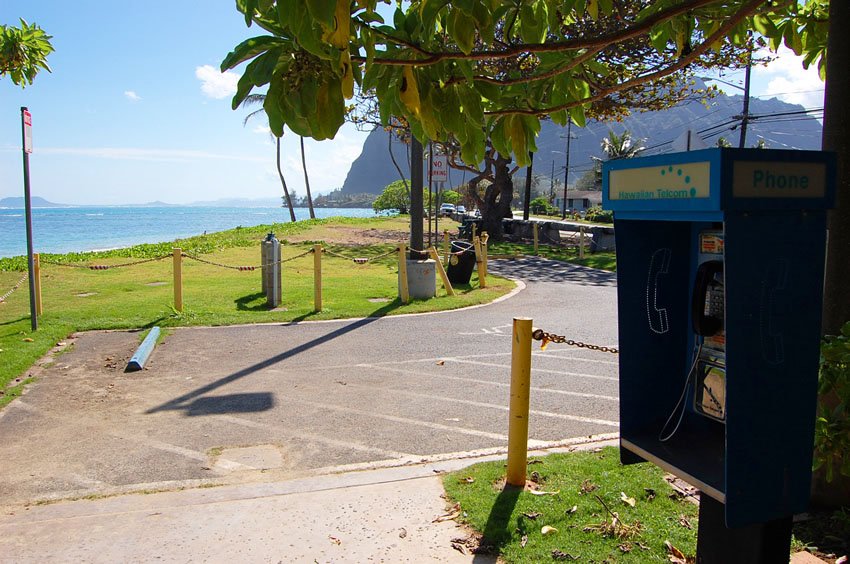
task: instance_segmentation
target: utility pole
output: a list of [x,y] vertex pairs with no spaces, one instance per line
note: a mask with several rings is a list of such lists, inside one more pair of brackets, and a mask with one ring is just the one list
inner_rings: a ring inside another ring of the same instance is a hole
[[555,162],[553,158],[552,163],[552,167],[550,175],[550,186],[549,201],[551,204],[554,198],[554,172]]
[[751,79],[751,68],[752,50],[750,50],[745,74],[744,95],[743,107],[741,119],[741,124],[739,144],[739,148],[743,148],[745,147],[749,110],[750,87]]
[[564,189],[562,207],[562,219],[566,219],[567,193],[569,170],[570,152],[571,130],[571,125],[572,121],[571,118],[568,122],[568,129],[566,143],[566,159],[565,168]]
[[529,166],[527,167],[527,171],[523,210],[523,220],[528,222],[529,218],[530,199],[532,175],[533,161],[534,153],[529,150]]

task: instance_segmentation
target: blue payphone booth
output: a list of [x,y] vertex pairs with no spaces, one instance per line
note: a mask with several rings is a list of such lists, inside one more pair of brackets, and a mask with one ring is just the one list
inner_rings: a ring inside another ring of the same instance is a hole
[[782,519],[805,510],[809,499],[816,401],[826,230],[826,210],[834,204],[835,155],[819,152],[721,148],[607,162],[603,166],[603,206],[614,211],[617,258],[619,324],[621,456],[624,463],[650,461],[690,482],[717,503],[727,527],[735,528]]

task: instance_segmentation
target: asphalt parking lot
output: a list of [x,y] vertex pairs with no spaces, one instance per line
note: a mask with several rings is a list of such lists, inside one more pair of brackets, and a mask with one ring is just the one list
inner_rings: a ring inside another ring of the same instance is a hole
[[[507,443],[512,318],[531,317],[536,326],[572,339],[607,346],[617,345],[615,276],[611,274],[538,259],[493,262],[490,271],[522,279],[526,287],[504,301],[481,307],[429,315],[277,325],[178,329],[158,346],[143,372],[125,373],[123,369],[139,342],[135,332],[100,332],[77,335],[68,350],[40,372],[38,382],[0,414],[0,506],[18,506],[44,500],[227,484],[275,481],[378,467],[388,467],[503,452]],[[553,343],[544,351],[534,345],[529,447],[542,448],[618,431],[617,356]]]

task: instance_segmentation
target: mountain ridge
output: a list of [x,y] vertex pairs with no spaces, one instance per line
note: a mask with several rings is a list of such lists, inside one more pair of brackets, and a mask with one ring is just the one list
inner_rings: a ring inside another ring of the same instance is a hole
[[[709,101],[689,100],[664,111],[636,112],[619,122],[609,123],[591,122],[585,128],[571,127],[569,185],[573,184],[592,167],[592,157],[603,157],[601,143],[611,129],[619,135],[628,130],[635,140],[643,140],[647,149],[642,155],[670,152],[675,140],[688,130],[696,131],[708,146],[715,146],[718,138],[723,136],[734,145],[738,145],[740,119],[736,119],[742,112],[743,96],[731,96],[721,93]],[[822,124],[805,113],[803,106],[788,103],[775,98],[765,99],[751,97],[746,146],[751,147],[763,138],[768,148],[789,148],[809,150],[821,150]],[[364,143],[362,152],[352,164],[341,190],[343,194],[364,193],[380,194],[386,185],[399,179],[399,173],[387,156],[388,134],[380,127],[371,132]],[[534,154],[533,173],[551,178],[551,183],[563,186],[566,158],[566,129],[544,120],[537,141],[538,151]],[[406,178],[410,177],[406,147],[393,139],[393,153]],[[445,188],[455,189],[471,177],[471,173],[452,170]],[[524,168],[514,175],[515,182],[526,174]],[[705,87],[698,80],[695,87]],[[789,112],[793,115],[776,116]]]

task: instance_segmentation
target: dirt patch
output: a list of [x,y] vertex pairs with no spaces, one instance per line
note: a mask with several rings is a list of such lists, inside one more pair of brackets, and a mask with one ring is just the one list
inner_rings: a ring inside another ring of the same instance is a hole
[[[404,231],[372,228],[367,229],[342,226],[336,226],[321,230],[319,237],[329,244],[348,245],[356,246],[386,243],[399,243],[409,240],[409,233]],[[317,233],[311,232],[300,235],[294,235],[286,239],[293,243],[317,239]]]

